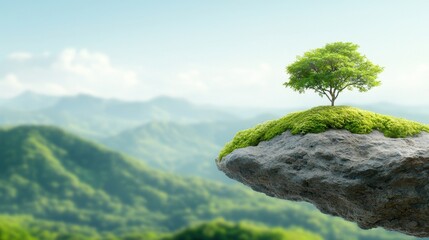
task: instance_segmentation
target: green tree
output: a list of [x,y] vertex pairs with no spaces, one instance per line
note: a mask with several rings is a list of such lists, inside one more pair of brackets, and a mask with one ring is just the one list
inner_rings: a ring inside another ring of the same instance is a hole
[[365,56],[360,54],[357,50],[359,46],[349,42],[335,42],[327,44],[322,48],[318,48],[307,52],[302,56],[298,56],[295,62],[286,67],[286,71],[290,76],[289,81],[284,83],[285,86],[291,88],[295,91],[302,93],[309,89],[313,90],[322,97],[325,96],[330,100],[332,106],[334,106],[336,100],[341,92],[346,89],[351,90],[355,88],[361,92],[365,92],[376,86],[380,86],[380,81],[377,81],[378,74],[382,72],[383,68],[370,62]]

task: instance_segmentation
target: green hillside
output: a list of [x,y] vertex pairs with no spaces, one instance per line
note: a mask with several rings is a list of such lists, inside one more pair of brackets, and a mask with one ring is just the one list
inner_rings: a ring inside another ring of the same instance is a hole
[[113,149],[123,152],[143,161],[152,167],[184,175],[199,176],[208,179],[219,180],[224,182],[230,180],[224,174],[218,171],[213,161],[214,158],[222,147],[225,141],[233,137],[236,132],[244,127],[248,127],[252,126],[258,122],[268,119],[268,115],[252,119],[239,121],[230,121],[214,122],[191,124],[185,124],[166,122],[152,122],[130,130],[124,131],[117,135],[104,139],[102,142]]
[[237,224],[232,223],[221,220],[217,220],[212,222],[202,224],[185,229],[171,237],[164,238],[163,240],[191,240],[195,239],[214,240],[229,240],[233,239],[258,240],[322,240],[323,238],[316,234],[297,228],[287,229],[287,230],[280,228],[269,228],[252,224],[242,222]]
[[187,178],[165,173],[151,169],[135,160],[74,136],[56,128],[48,127],[25,126],[0,130],[0,213],[15,215],[19,214],[30,215],[36,219],[60,222],[93,229],[101,233],[112,232],[119,234],[150,231],[163,232],[172,232],[196,222],[209,220],[220,217],[233,221],[245,220],[263,223],[272,226],[290,227],[295,226],[317,233],[328,239],[343,239],[343,236],[351,236],[357,239],[395,239],[402,235],[388,233],[380,230],[363,231],[358,229],[356,225],[321,214],[314,208],[308,205],[273,199],[238,186],[230,186],[194,178]]
[[3,240],[63,240],[67,239],[74,240],[97,240],[102,238],[105,239],[116,240],[116,238],[111,238],[112,234],[100,234],[94,229],[86,226],[82,226],[38,219],[36,219],[30,216],[18,215],[13,216],[9,215],[0,215],[0,239]]
[[289,114],[279,119],[266,122],[250,129],[238,132],[231,142],[227,143],[220,153],[218,158],[219,162],[222,158],[236,149],[251,146],[255,146],[262,141],[267,141],[289,130],[294,134],[320,133],[330,129],[343,129],[358,134],[367,134],[376,130],[381,132],[387,137],[397,138],[408,137],[421,133],[422,131],[429,132],[429,125],[424,124],[404,119],[376,113],[348,106],[320,106],[304,111]]
[[233,223],[218,219],[213,221],[190,226],[173,233],[139,232],[130,232],[121,234],[107,233],[101,233],[92,228],[81,226],[56,222],[37,219],[27,216],[12,216],[0,215],[0,239],[5,240],[89,240],[99,240],[103,239],[114,240],[193,240],[201,239],[208,240],[229,240],[233,239],[252,240],[322,240],[322,237],[314,233],[295,227],[289,229],[275,228],[271,228],[246,222]]
[[[215,166],[211,164],[205,167],[201,164],[195,165],[197,158],[201,163],[208,162],[203,160],[210,160],[219,148],[217,144],[196,129],[191,126],[165,122],[151,122],[140,127],[125,131],[118,135],[104,140],[103,143],[115,150],[121,151],[139,159],[143,160],[150,166],[178,173],[196,173],[207,174],[207,170],[216,170]],[[219,175],[219,170],[215,172]]]

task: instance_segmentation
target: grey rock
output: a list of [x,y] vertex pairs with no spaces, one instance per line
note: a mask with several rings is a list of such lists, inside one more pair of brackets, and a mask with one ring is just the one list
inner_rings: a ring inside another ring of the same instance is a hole
[[262,142],[258,145],[235,150],[218,162],[218,168],[231,178],[239,181],[255,190],[277,198],[299,201],[306,201],[313,204],[324,213],[341,217],[347,220],[355,222],[363,229],[380,227],[419,237],[429,237],[429,133],[422,133],[415,137],[401,138],[387,138],[381,133],[376,131],[370,134],[353,134],[344,130],[330,130],[323,133],[316,134],[296,135],[286,132],[268,141]]

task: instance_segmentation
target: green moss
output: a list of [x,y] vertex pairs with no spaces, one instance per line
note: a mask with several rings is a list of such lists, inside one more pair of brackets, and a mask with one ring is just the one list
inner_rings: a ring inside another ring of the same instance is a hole
[[429,132],[429,125],[426,125],[404,119],[383,115],[360,109],[346,106],[320,106],[304,111],[291,113],[279,119],[266,122],[249,129],[238,132],[231,142],[227,143],[221,151],[219,155],[219,160],[236,149],[252,146],[256,146],[259,142],[269,140],[282,133],[288,130],[293,134],[320,133],[330,129],[344,129],[357,134],[367,134],[375,130],[382,132],[386,137],[401,138],[415,135],[424,131]]

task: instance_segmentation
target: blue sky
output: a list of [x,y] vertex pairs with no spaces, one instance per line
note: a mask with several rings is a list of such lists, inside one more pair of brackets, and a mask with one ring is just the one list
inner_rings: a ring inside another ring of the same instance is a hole
[[361,103],[388,102],[409,105],[429,105],[429,98],[425,96],[429,91],[429,1],[369,1],[212,1],[3,1],[0,8],[0,90],[0,97],[10,97],[26,90],[49,94],[64,95],[87,93],[99,96],[134,100],[139,99],[144,100],[160,95],[166,95],[186,98],[194,102],[204,104],[236,106],[285,107],[328,104],[312,92],[301,95],[284,88],[281,84],[288,79],[283,69],[303,52],[336,41],[350,41],[361,45],[360,51],[375,63],[385,67],[385,71],[380,75],[383,85],[366,93],[346,92],[338,99],[338,103]]

